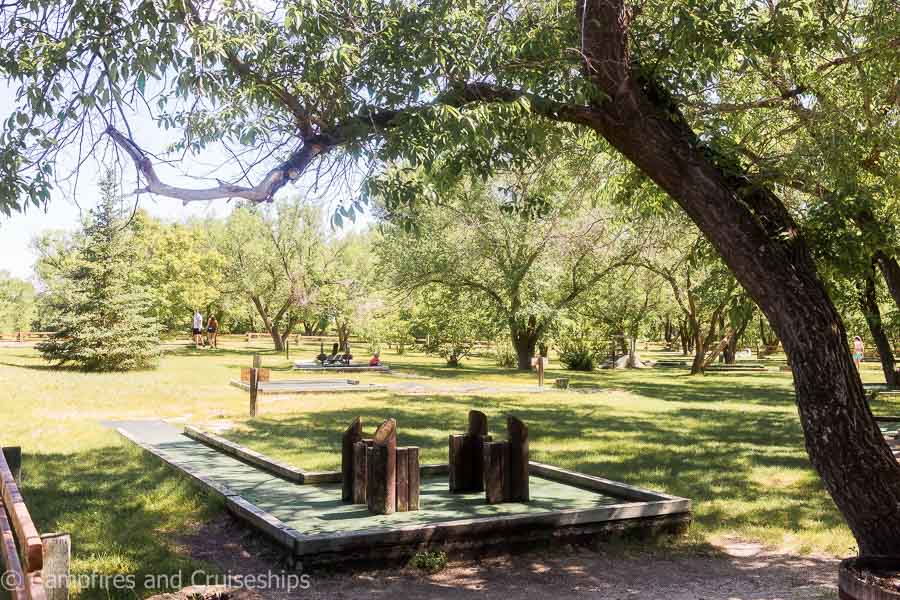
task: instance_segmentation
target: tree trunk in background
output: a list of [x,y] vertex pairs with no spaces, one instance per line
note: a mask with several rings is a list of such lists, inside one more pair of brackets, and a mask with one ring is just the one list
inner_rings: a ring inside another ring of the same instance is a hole
[[338,335],[338,340],[340,351],[344,352],[348,346],[349,343],[350,329],[349,323],[344,323],[342,324],[336,324],[336,328]]
[[277,321],[273,321],[268,314],[266,308],[258,296],[251,295],[250,298],[262,320],[265,329],[272,339],[275,346],[275,350],[282,353],[284,349],[283,339],[278,330]]
[[668,349],[670,349],[674,338],[673,325],[669,316],[666,316],[664,324],[664,339],[667,345]]
[[736,354],[737,336],[731,335],[729,340],[722,352],[723,357],[725,365],[732,365],[736,364]]
[[678,335],[680,340],[682,351],[682,356],[688,356],[690,348],[689,347],[689,336],[687,330],[686,322],[682,319],[679,326],[678,331]]
[[857,540],[861,555],[900,554],[900,469],[868,407],[862,384],[848,350],[845,328],[822,283],[799,228],[780,199],[766,188],[757,187],[736,165],[721,159],[697,136],[665,90],[636,70],[629,50],[628,29],[634,15],[622,0],[578,0],[576,9],[586,74],[606,96],[577,114],[579,121],[595,130],[673,198],[703,232],[768,319],[791,359],[800,421],[804,431],[808,455]]
[[283,352],[284,350],[284,340],[277,328],[273,326],[269,331],[270,336],[274,343],[276,351]]
[[894,356],[890,342],[884,330],[879,307],[877,301],[876,287],[873,270],[867,276],[864,281],[858,283],[860,308],[865,318],[879,354],[886,384],[894,388],[898,383],[898,374],[896,370]]
[[727,345],[723,352],[726,364],[736,364],[736,358],[737,346],[747,327],[752,319],[752,310],[747,316],[747,317],[737,324],[737,328],[732,332]]
[[894,257],[888,255],[881,251],[877,251],[874,256],[876,262],[887,285],[888,290],[896,306],[900,311],[900,265]]
[[531,360],[535,355],[535,351],[540,334],[540,330],[536,326],[536,319],[530,317],[526,326],[522,326],[516,322],[511,320],[510,324],[511,340],[517,356],[517,368],[521,371],[531,371]]
[[694,356],[692,362],[690,373],[692,375],[703,374],[703,367],[705,356],[705,348],[701,338],[701,334],[698,329],[694,336]]

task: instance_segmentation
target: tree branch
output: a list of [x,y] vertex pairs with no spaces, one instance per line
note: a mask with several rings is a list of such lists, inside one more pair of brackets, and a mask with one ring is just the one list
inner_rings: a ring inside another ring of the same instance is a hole
[[355,140],[382,134],[384,130],[397,126],[413,114],[423,112],[440,105],[459,107],[474,103],[511,103],[526,99],[530,104],[533,112],[553,121],[588,124],[592,108],[585,106],[571,105],[548,100],[517,90],[476,82],[455,86],[437,98],[434,103],[411,107],[401,110],[368,110],[311,137],[298,136],[302,145],[283,162],[269,171],[260,183],[253,187],[248,187],[222,182],[215,188],[195,189],[179,187],[163,183],[156,174],[151,160],[135,141],[126,136],[110,125],[105,131],[133,160],[138,171],[147,181],[147,186],[136,191],[150,193],[182,200],[186,204],[190,202],[232,198],[242,198],[255,202],[269,202],[280,188],[299,179],[313,160],[334,148]]

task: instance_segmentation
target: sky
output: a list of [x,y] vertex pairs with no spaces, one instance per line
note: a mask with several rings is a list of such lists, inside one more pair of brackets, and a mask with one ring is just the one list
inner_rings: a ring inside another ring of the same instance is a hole
[[[79,171],[79,182],[76,189],[54,189],[46,211],[32,205],[22,214],[13,213],[12,218],[0,214],[0,271],[6,271],[19,278],[33,280],[33,267],[37,257],[31,248],[32,240],[43,232],[51,230],[76,230],[81,223],[82,215],[95,206],[97,196],[95,183],[103,167],[99,159],[87,160]],[[207,187],[208,183],[186,176],[184,172],[229,180],[237,173],[237,167],[224,167],[212,173],[212,169],[228,161],[224,149],[214,149],[198,157],[191,157],[178,166],[154,165],[163,182],[186,187]],[[171,221],[183,221],[193,217],[226,217],[233,205],[225,200],[191,203],[185,207],[180,200],[144,194],[137,198],[130,196],[128,201],[137,201],[140,207],[156,217]],[[158,152],[174,139],[175,133],[162,131],[148,115],[129,115],[134,138],[141,146],[151,151]],[[0,79],[0,119],[9,115],[15,104],[14,91]],[[340,199],[326,194],[315,194],[315,201],[333,209]],[[134,189],[134,171],[128,163],[123,187],[127,192]],[[338,234],[366,227],[372,219],[365,215],[354,225],[345,226]],[[68,171],[75,163],[74,156],[69,156],[66,164],[58,165],[57,173]],[[309,186],[301,179],[299,189],[302,197]]]

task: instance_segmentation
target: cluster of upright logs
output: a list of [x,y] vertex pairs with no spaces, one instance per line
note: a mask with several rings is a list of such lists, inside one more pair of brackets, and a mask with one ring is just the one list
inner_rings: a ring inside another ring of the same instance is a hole
[[479,411],[471,410],[468,416],[468,429],[466,434],[451,434],[449,438],[449,478],[450,492],[457,493],[485,491],[487,503],[492,504],[504,502],[529,502],[529,462],[528,427],[514,415],[507,418],[508,440],[494,442],[488,433],[487,416]]
[[395,513],[419,510],[420,472],[418,447],[397,447],[397,425],[395,419],[388,419],[379,426],[373,438],[363,439],[361,419],[357,416],[342,436],[342,501],[356,504],[366,504],[370,512],[376,514],[390,514]]

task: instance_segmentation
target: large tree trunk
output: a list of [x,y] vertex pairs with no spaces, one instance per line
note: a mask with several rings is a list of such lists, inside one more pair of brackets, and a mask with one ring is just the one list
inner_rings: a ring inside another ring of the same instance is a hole
[[898,374],[896,370],[894,357],[890,342],[884,330],[878,303],[873,271],[866,276],[865,280],[859,283],[859,303],[879,353],[886,384],[894,388],[898,383]]
[[517,356],[517,369],[521,371],[531,371],[531,360],[535,355],[535,351],[540,334],[534,325],[534,319],[530,317],[528,325],[523,327],[518,323],[514,321],[510,321],[511,340]]
[[627,40],[631,13],[622,0],[579,0],[577,9],[587,74],[607,98],[590,108],[580,117],[672,197],[698,225],[769,320],[791,360],[798,408],[809,457],[857,540],[861,554],[900,554],[900,467],[890,451],[868,407],[862,385],[849,355],[845,328],[817,274],[808,249],[798,227],[779,198],[765,188],[756,187],[733,163],[716,164],[715,152],[697,136],[657,82],[640,79],[632,63]]

